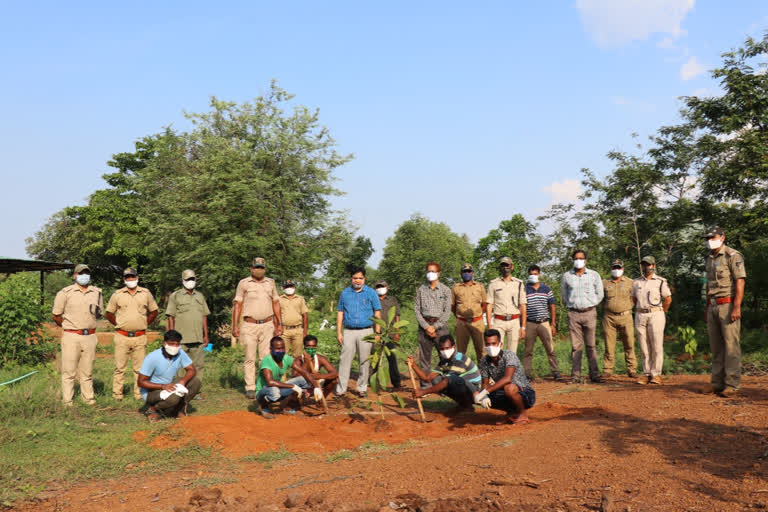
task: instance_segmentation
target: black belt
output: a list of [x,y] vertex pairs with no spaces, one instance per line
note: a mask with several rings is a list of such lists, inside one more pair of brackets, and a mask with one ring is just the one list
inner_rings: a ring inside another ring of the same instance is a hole
[[427,323],[432,324],[437,323],[435,322],[439,321],[439,317],[435,317],[423,316],[424,319]]
[[546,318],[542,319],[536,319],[538,320],[531,319],[527,319],[527,322],[532,323],[548,323],[552,320],[549,318]]
[[299,328],[303,327],[303,324],[296,324],[298,325],[284,326],[284,329],[287,330]]
[[591,311],[595,309],[595,306],[591,306],[593,307],[583,308],[585,309],[572,308],[568,308],[569,311],[581,313],[587,312]]
[[373,324],[371,324],[371,325],[363,327],[356,327],[344,326],[344,329],[349,330],[362,330],[371,328]]

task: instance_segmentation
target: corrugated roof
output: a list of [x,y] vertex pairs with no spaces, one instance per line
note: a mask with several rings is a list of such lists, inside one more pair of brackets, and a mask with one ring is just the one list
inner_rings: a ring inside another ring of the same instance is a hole
[[76,264],[70,263],[63,263],[49,262],[37,260],[1,257],[0,258],[0,273],[13,273],[25,271],[47,271],[73,269]]

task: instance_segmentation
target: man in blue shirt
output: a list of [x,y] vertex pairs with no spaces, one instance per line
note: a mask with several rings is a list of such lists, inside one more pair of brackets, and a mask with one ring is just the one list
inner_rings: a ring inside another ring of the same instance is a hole
[[[178,331],[168,330],[164,336],[163,346],[145,357],[138,375],[138,384],[142,397],[149,406],[145,413],[150,422],[158,421],[163,417],[181,417],[186,416],[186,405],[200,392],[201,382],[196,376],[196,370],[191,359],[181,348],[182,335]],[[181,368],[185,370],[184,376],[178,379],[174,379]]]
[[370,369],[370,363],[369,358],[373,344],[362,339],[373,332],[379,333],[380,329],[371,319],[372,317],[381,318],[381,306],[377,293],[369,287],[365,286],[365,268],[359,267],[352,270],[351,277],[351,286],[344,289],[339,297],[337,311],[337,340],[342,345],[339,367],[339,378],[335,393],[336,397],[341,397],[346,393],[353,360],[356,351],[359,359],[360,373],[357,381],[356,392],[362,397],[366,396]]

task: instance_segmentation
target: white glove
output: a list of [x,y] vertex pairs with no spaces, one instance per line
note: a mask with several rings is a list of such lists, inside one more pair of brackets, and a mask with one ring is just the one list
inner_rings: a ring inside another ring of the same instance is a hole
[[297,385],[294,384],[292,387],[293,391],[294,392],[298,395],[301,396],[302,392],[302,388]]
[[320,387],[315,387],[313,391],[315,401],[321,401],[324,395]]
[[179,383],[178,382],[175,386],[174,393],[181,397],[189,393],[189,390],[183,385]]
[[483,408],[488,409],[491,407],[491,402],[490,398],[486,397],[481,400],[480,405],[482,405]]
[[317,385],[322,387],[324,385],[325,381],[325,379],[317,379],[316,381]]
[[166,400],[172,393],[171,391],[163,390],[160,393],[160,399],[162,400]]
[[482,400],[488,397],[488,393],[487,389],[484,389],[478,393],[474,396],[474,402],[477,404],[481,404]]

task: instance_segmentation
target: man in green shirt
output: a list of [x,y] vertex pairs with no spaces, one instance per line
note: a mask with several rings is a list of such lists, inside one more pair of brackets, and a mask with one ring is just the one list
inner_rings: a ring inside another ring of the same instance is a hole
[[[280,336],[275,336],[270,341],[270,353],[261,360],[256,383],[256,399],[259,405],[259,411],[266,419],[274,419],[269,410],[271,404],[278,403],[281,411],[291,414],[295,413],[294,407],[300,405],[302,400],[309,397],[308,389],[312,388],[315,400],[321,400],[323,396],[322,390],[310,372],[306,371],[299,360],[285,353],[285,341]],[[299,376],[283,381],[289,369]]]
[[182,280],[183,288],[177,290],[170,295],[166,312],[168,330],[176,330],[182,334],[182,350],[187,353],[192,360],[197,372],[197,377],[202,380],[202,373],[204,365],[204,350],[209,343],[207,316],[211,314],[203,294],[196,290],[196,276],[193,270],[187,269],[182,272]]

